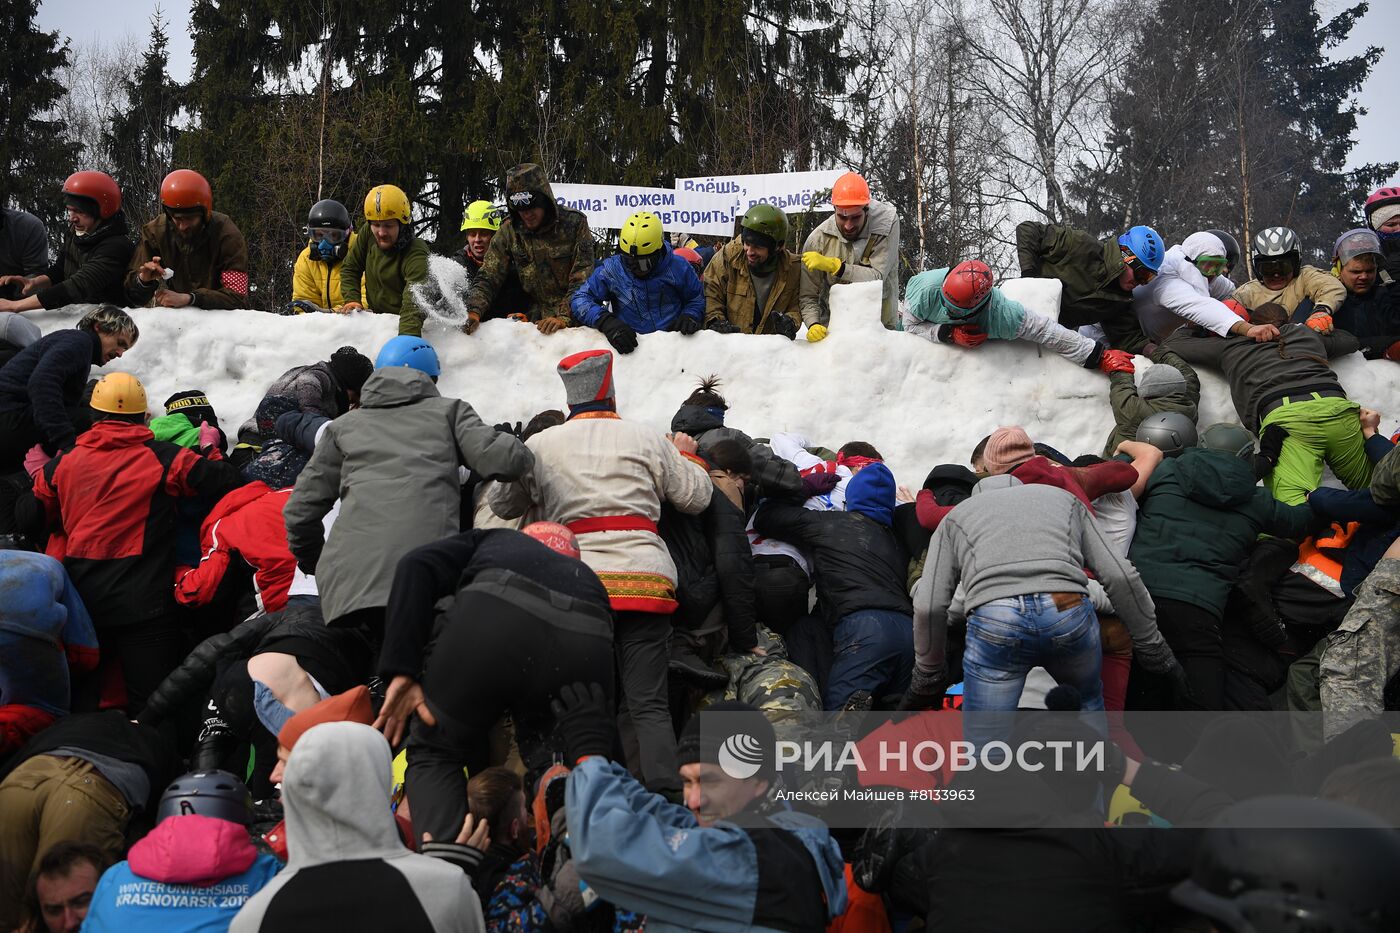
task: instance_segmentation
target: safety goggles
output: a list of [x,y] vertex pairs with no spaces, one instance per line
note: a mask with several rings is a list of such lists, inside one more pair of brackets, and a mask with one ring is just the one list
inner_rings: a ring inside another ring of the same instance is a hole
[[1193,262],[1197,269],[1209,279],[1225,273],[1228,267],[1228,259],[1224,257],[1203,255],[1197,257]]
[[1254,262],[1255,273],[1260,277],[1284,276],[1293,274],[1294,266],[1292,259],[1284,257],[1257,257]]
[[1137,257],[1126,249],[1122,250],[1124,262],[1133,273],[1135,282],[1140,285],[1148,284],[1156,277],[1157,273],[1149,268]]
[[318,227],[313,227],[308,229],[308,234],[309,238],[315,241],[325,240],[335,245],[339,245],[345,241],[348,235],[346,230],[336,228]]

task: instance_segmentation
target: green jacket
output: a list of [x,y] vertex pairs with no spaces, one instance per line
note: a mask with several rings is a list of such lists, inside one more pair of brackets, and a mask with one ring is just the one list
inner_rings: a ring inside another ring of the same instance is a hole
[[1231,589],[1239,575],[1240,567],[1261,532],[1300,540],[1310,532],[1315,516],[1307,505],[1288,506],[1274,499],[1265,488],[1259,487],[1248,463],[1229,454],[1204,448],[1191,448],[1159,465],[1152,474],[1139,505],[1138,522],[1129,557],[1154,599],[1171,599],[1195,605],[1221,618]]
[[1104,452],[1104,457],[1111,457],[1119,443],[1136,439],[1139,424],[1148,416],[1164,412],[1180,412],[1196,422],[1201,391],[1199,377],[1188,363],[1171,350],[1158,349],[1150,358],[1154,364],[1165,364],[1175,367],[1184,377],[1186,384],[1184,391],[1149,399],[1140,398],[1133,374],[1118,372],[1110,374],[1110,401],[1115,420],[1115,427],[1110,433]]
[[531,320],[537,321],[545,317],[557,317],[571,322],[570,302],[575,291],[587,282],[595,263],[595,246],[586,216],[582,213],[559,204],[543,171],[537,164],[522,164],[507,173],[506,190],[508,208],[512,194],[530,192],[543,201],[547,215],[540,229],[532,232],[525,229],[513,207],[493,238],[478,273],[472,281],[467,299],[468,312],[474,317],[487,319],[490,306],[512,271],[532,303],[527,312]]
[[[247,247],[243,234],[227,215],[214,211],[204,225],[186,243],[164,213],[142,226],[139,240],[131,257],[124,282],[127,297],[133,306],[148,306],[159,287],[194,295],[194,307],[215,309],[250,308]],[[142,283],[138,276],[139,267],[157,256],[174,274],[171,280]]]
[[[378,246],[367,222],[357,232],[341,265],[341,296],[344,302],[356,302],[377,313],[398,314],[400,321],[398,334],[421,336],[424,314],[415,301],[411,286],[428,280],[429,249],[427,243],[414,237],[406,245],[387,252]],[[361,290],[362,275],[364,283],[363,296]]]
[[1022,276],[1060,279],[1063,286],[1059,323],[1071,329],[1090,324],[1103,324],[1106,319],[1131,314],[1131,292],[1125,292],[1116,285],[1125,268],[1120,247],[1115,238],[1099,241],[1083,231],[1026,220],[1016,227],[1017,252]]

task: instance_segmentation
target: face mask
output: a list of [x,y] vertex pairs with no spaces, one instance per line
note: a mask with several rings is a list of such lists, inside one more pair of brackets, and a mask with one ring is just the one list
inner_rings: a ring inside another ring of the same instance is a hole
[[335,256],[337,249],[337,244],[332,243],[326,239],[321,239],[315,246],[315,250],[319,257],[323,261],[327,261],[331,259]]

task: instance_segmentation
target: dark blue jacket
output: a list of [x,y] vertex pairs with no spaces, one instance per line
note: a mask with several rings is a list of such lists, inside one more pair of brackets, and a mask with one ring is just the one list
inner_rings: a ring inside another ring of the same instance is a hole
[[0,369],[0,413],[28,409],[49,453],[72,447],[76,439],[76,432],[67,410],[81,403],[90,368],[101,363],[101,342],[96,331],[65,329],[52,332],[26,347]]
[[1347,297],[1334,315],[1334,326],[1357,336],[1363,355],[1367,360],[1382,357],[1390,344],[1400,339],[1400,286],[1378,283],[1365,295],[1348,292]]
[[688,262],[674,254],[670,246],[663,243],[664,255],[657,270],[645,279],[639,279],[626,269],[621,254],[614,255],[595,268],[586,283],[571,298],[571,312],[576,321],[594,327],[604,312],[603,302],[609,302],[613,313],[639,334],[672,330],[681,314],[688,316],[699,322],[703,320],[705,306],[703,288]]

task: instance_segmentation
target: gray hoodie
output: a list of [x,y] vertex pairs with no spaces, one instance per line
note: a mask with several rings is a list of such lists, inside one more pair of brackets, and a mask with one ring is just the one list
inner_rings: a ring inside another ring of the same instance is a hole
[[[429,376],[407,366],[376,369],[362,387],[361,406],[327,425],[284,510],[289,547],[302,568],[316,574],[326,620],[331,622],[354,610],[386,606],[398,557],[409,550],[459,532],[460,501],[459,464],[486,478],[513,480],[530,471],[534,456],[519,440],[485,425],[466,401],[441,397]],[[327,542],[323,537],[322,519],[339,497],[342,511]]]
[[439,933],[472,933],[484,930],[480,902],[467,876],[452,864],[412,852],[401,841],[389,804],[392,786],[391,751],[384,737],[371,727],[350,721],[315,725],[299,739],[286,767],[283,788],[289,858],[285,870],[244,905],[230,927],[231,933],[287,929],[430,929]]
[[965,605],[969,611],[998,598],[1059,592],[1089,595],[1085,566],[1094,572],[1132,636],[1135,655],[1148,670],[1166,672],[1176,661],[1155,623],[1155,606],[1131,563],[1118,555],[1081,501],[1065,490],[1041,484],[1023,485],[1012,475],[1000,475],[980,480],[972,496],[946,516],[931,540],[924,570],[913,594],[916,665],[922,674],[940,680],[946,672],[945,646],[948,609],[960,580],[965,590]]

